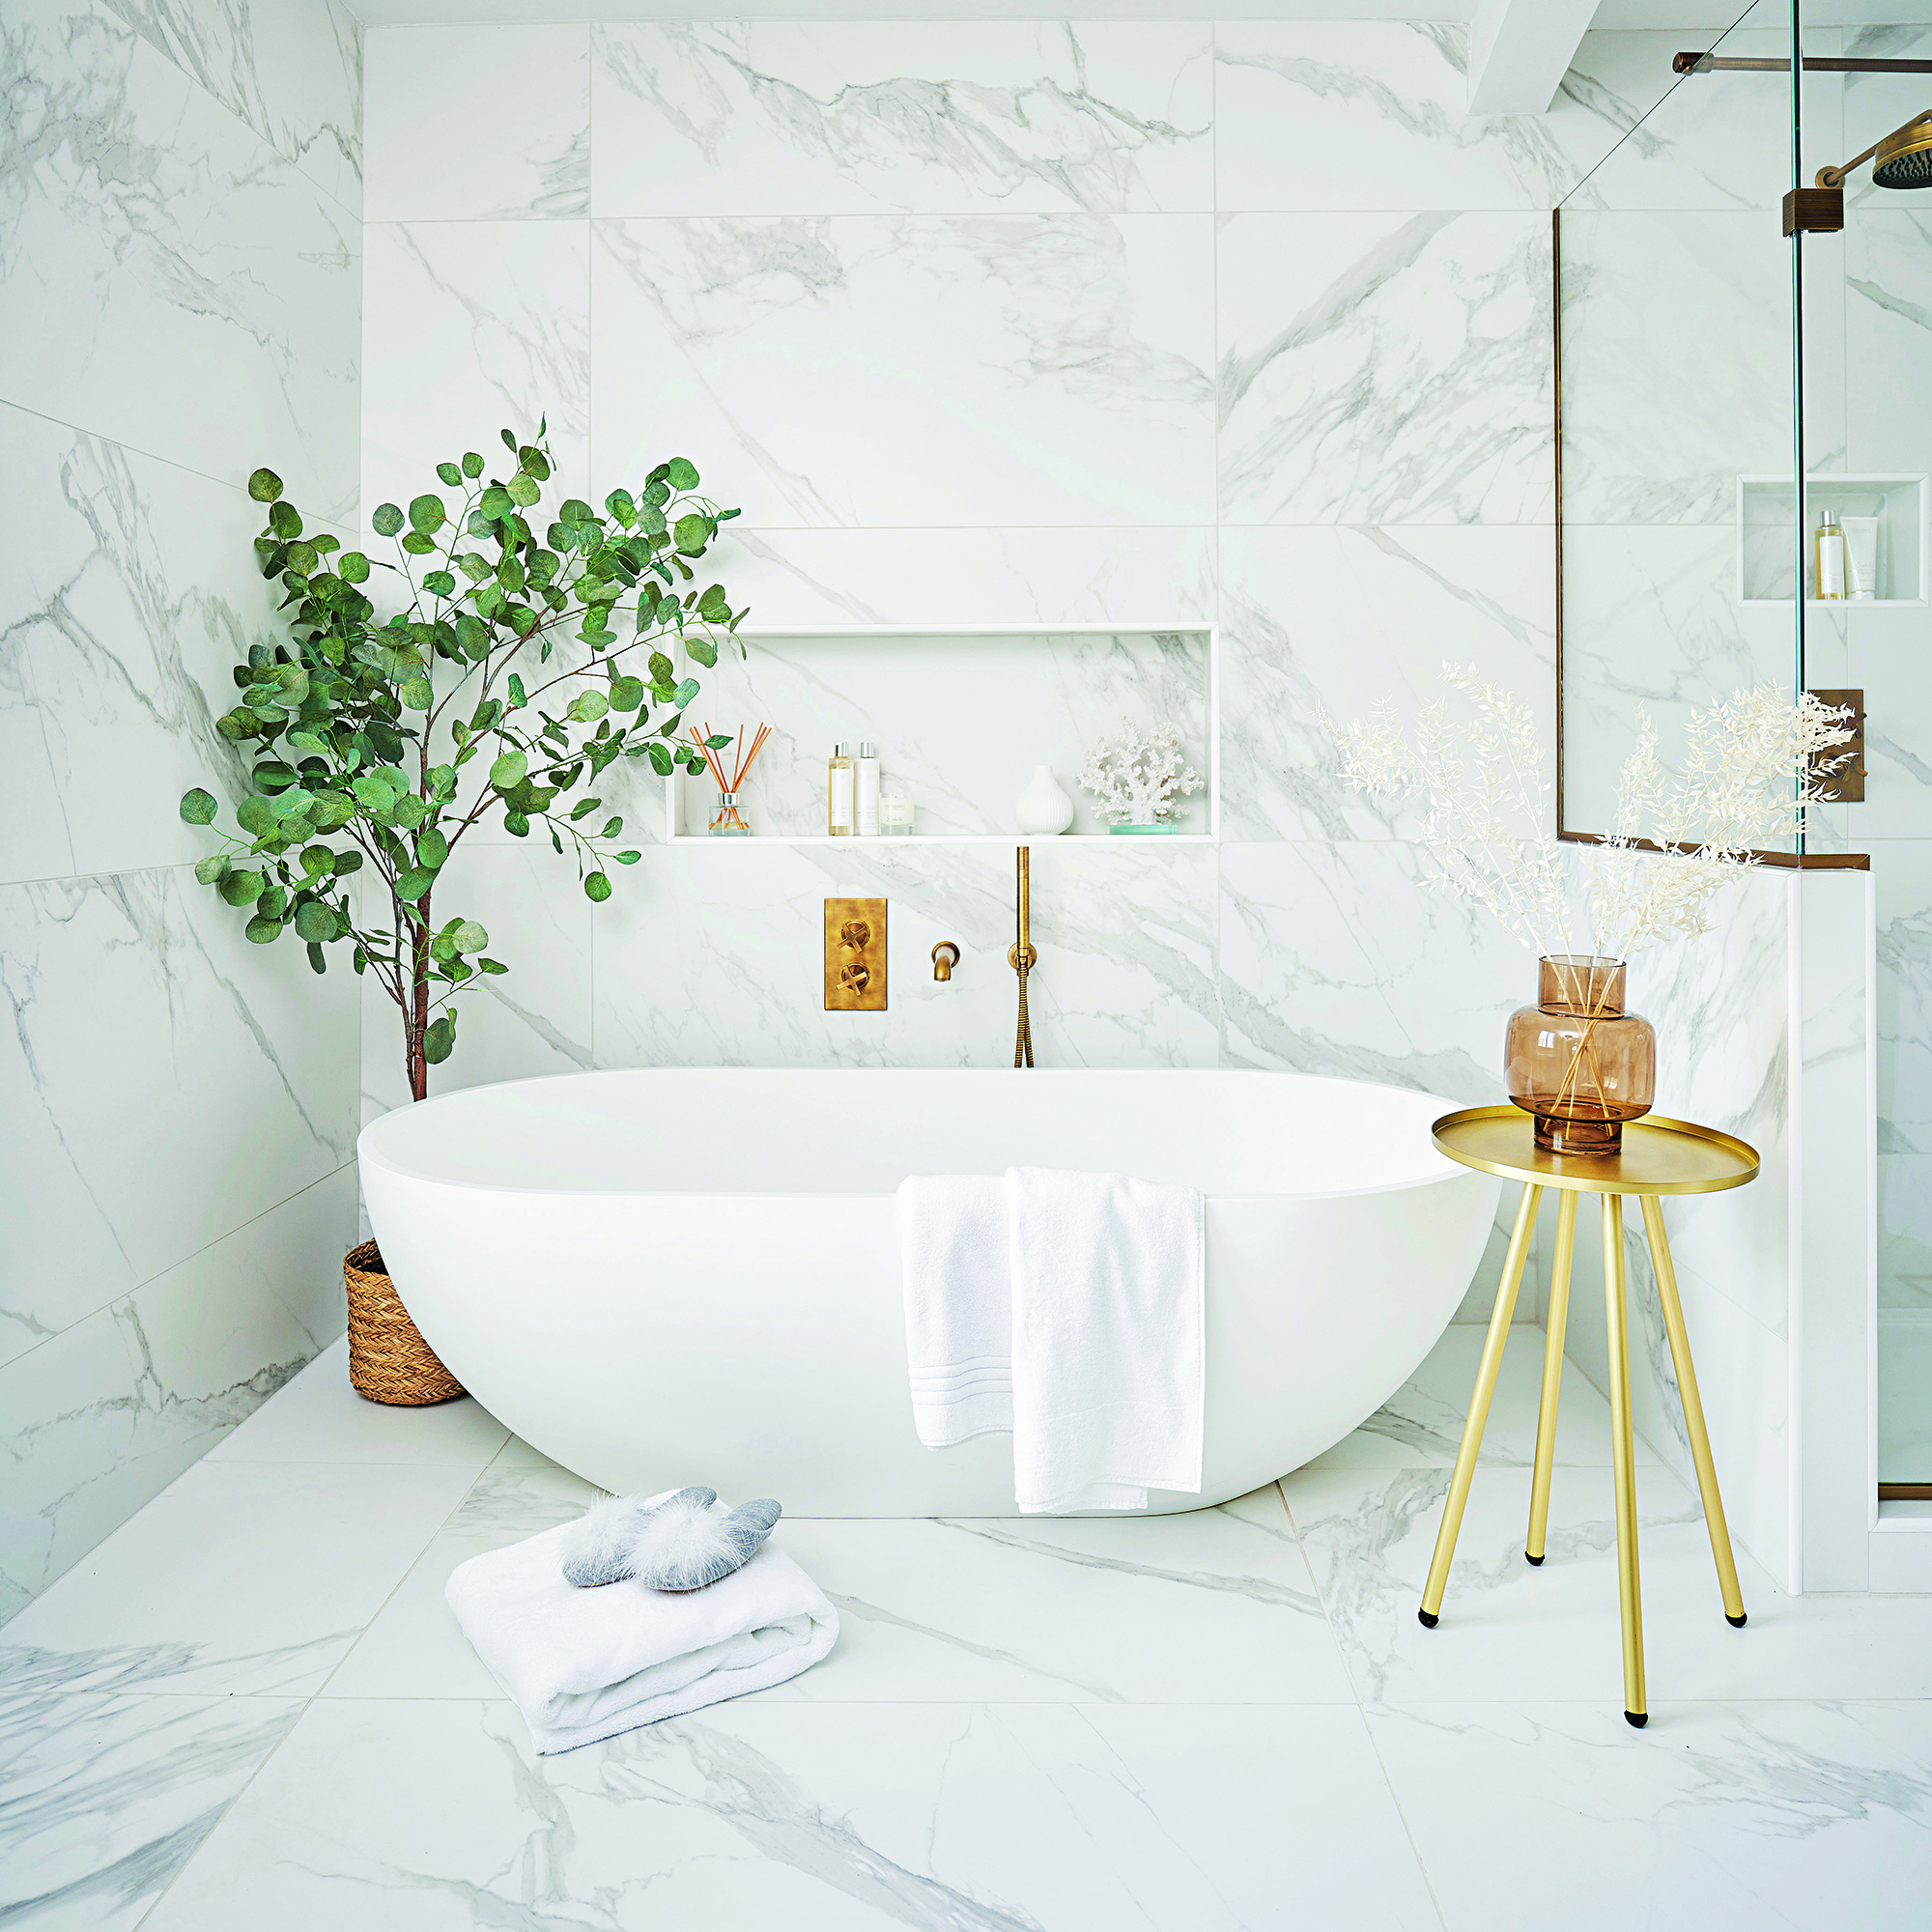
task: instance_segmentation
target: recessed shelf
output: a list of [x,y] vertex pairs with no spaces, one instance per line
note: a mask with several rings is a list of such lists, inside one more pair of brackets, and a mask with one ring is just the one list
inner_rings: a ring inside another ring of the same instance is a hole
[[[726,651],[712,668],[693,668],[701,692],[685,716],[688,724],[731,733],[760,718],[774,730],[745,787],[753,836],[712,839],[705,828],[717,786],[677,770],[665,780],[667,841],[675,845],[922,846],[1213,843],[1219,829],[1218,639],[1212,623],[1193,620],[1135,623],[1046,623],[1025,626],[873,625],[745,628],[746,657]],[[1180,832],[1152,838],[1112,835],[1094,800],[1076,787],[1075,774],[1097,742],[1118,732],[1123,714],[1142,729],[1171,723],[1205,784],[1182,803]],[[824,832],[826,759],[835,741],[878,743],[883,775],[913,796],[917,828],[910,837],[836,838]],[[1033,840],[1009,829],[1009,812],[1039,763],[1049,764],[1077,805],[1073,830]],[[733,753],[720,753],[728,776]]]
[[1018,833],[918,834],[898,836],[761,835],[714,838],[704,833],[679,832],[667,842],[683,846],[700,845],[709,848],[768,846],[833,846],[867,851],[920,846],[1011,846],[1024,844],[1037,848],[1069,845],[1105,846],[1142,851],[1184,844],[1199,845],[1216,843],[1213,833],[1198,832],[1151,836],[1120,836],[1094,833],[1047,835]]
[[[1876,596],[1825,599],[1806,594],[1807,608],[1845,611],[1923,607],[1927,601],[1926,478],[1925,474],[1814,474],[1806,479],[1802,567],[1808,582],[1812,568],[1810,531],[1820,508],[1830,508],[1839,519],[1868,518],[1876,554]],[[1791,476],[1740,475],[1738,479],[1737,543],[1739,602],[1747,606],[1791,606],[1795,579],[1793,486]]]

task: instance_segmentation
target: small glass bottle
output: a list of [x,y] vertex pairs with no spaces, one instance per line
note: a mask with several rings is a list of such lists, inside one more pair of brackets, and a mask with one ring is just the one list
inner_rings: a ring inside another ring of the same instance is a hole
[[887,837],[906,837],[911,835],[914,822],[914,807],[911,795],[901,784],[889,781],[882,784],[879,805],[880,835]]
[[871,741],[862,741],[855,771],[855,830],[859,837],[875,837],[880,835],[880,770],[876,747]]
[[708,829],[710,837],[748,837],[752,835],[752,827],[740,805],[737,793],[730,791],[724,791],[718,794],[718,805],[711,817]]
[[828,767],[828,834],[834,837],[854,836],[855,781],[855,762],[843,742],[836,744]]
[[1591,955],[1552,955],[1540,960],[1538,1001],[1514,1012],[1506,1030],[1505,1081],[1510,1101],[1535,1116],[1534,1140],[1544,1151],[1574,1154],[1619,1152],[1623,1123],[1648,1113],[1654,1101],[1656,1077],[1656,1035],[1650,1021],[1624,1009],[1625,963]]

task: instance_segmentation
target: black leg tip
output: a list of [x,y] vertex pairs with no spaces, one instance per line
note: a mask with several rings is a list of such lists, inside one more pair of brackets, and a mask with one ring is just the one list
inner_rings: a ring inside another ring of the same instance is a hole
[[1436,1627],[1439,1621],[1438,1616],[1424,1609],[1418,1609],[1418,1619],[1424,1628],[1433,1629]]
[[1624,1714],[1627,1722],[1634,1728],[1641,1728],[1646,1725],[1648,1719],[1647,1713],[1634,1713],[1627,1710]]
[[1741,1613],[1734,1617],[1726,1613],[1726,1620],[1733,1628],[1744,1628],[1747,1622],[1747,1613]]
[[1539,1567],[1544,1563],[1545,1559],[1543,1555],[1532,1554],[1525,1550],[1525,1559],[1530,1565]]

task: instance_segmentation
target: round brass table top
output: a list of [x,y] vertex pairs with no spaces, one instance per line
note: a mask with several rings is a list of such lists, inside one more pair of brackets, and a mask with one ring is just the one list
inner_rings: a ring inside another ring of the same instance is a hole
[[1716,1129],[1654,1115],[1624,1123],[1621,1151],[1613,1154],[1583,1155],[1548,1152],[1535,1147],[1533,1115],[1512,1104],[1465,1109],[1440,1117],[1433,1125],[1433,1143],[1444,1155],[1466,1166],[1534,1185],[1605,1194],[1651,1196],[1711,1193],[1746,1184],[1758,1174],[1760,1162],[1756,1151],[1744,1141]]

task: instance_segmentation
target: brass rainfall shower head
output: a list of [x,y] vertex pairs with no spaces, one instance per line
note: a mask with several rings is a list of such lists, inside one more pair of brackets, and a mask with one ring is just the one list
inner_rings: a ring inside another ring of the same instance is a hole
[[1839,168],[1822,167],[1815,177],[1817,187],[1841,190],[1850,172],[1875,156],[1871,177],[1875,185],[1889,189],[1932,188],[1932,110],[1927,110],[1902,126]]

